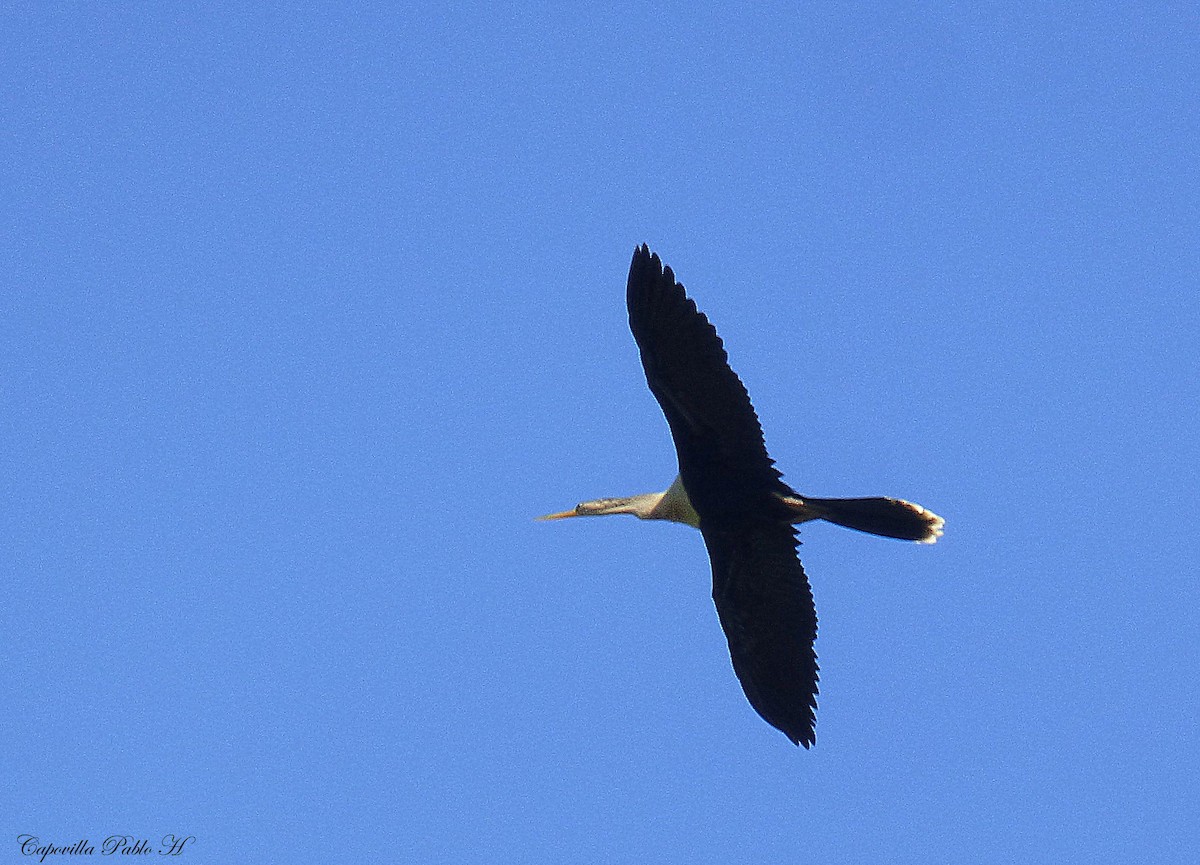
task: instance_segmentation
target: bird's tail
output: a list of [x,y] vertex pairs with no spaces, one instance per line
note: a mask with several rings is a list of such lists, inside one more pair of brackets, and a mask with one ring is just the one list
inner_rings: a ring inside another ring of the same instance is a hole
[[884,497],[826,499],[788,496],[783,499],[795,512],[797,522],[821,519],[849,528],[882,536],[933,544],[943,533],[944,519],[919,505],[902,500]]

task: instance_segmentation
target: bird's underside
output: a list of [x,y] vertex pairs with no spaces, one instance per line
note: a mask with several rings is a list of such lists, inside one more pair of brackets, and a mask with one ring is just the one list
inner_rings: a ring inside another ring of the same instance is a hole
[[[787,495],[775,494],[779,507],[774,509],[773,518],[778,522],[796,525],[815,520],[822,520],[874,535],[931,544],[943,535],[943,519],[921,506],[904,500],[887,497],[843,498],[816,498],[793,492]],[[678,476],[667,491],[620,498],[607,498],[580,503],[570,511],[546,515],[538,519],[549,520],[580,516],[598,516],[625,513],[635,515],[642,519],[672,521],[700,528],[700,520]]]
[[809,582],[798,557],[795,524],[819,519],[872,534],[931,544],[942,534],[943,519],[917,504],[886,497],[836,499],[802,496],[783,482],[766,450],[759,421],[743,384],[729,366],[721,339],[672,274],[644,245],[635,251],[627,291],[630,326],[639,348],[648,384],[667,418],[679,460],[679,476],[666,492],[591,501],[547,518],[628,513],[644,519],[672,520],[700,528],[709,553],[713,579],[713,597],[728,643],[734,670],[752,707],[793,742],[808,747],[814,743],[818,669],[814,646],[818,623]]

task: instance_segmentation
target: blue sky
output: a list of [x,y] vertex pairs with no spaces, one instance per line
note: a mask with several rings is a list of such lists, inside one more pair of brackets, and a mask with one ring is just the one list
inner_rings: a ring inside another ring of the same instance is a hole
[[[1200,844],[1197,539],[1200,222],[1200,17],[1193,4],[753,4],[368,6],[361,5],[9,4],[0,17],[0,444],[3,611],[0,615],[0,861],[21,861],[18,834],[66,845],[81,837],[195,835],[188,862],[1186,862]],[[622,305],[629,255],[643,241],[662,255],[716,325],[760,412],[770,450],[793,487],[817,496],[897,494],[945,516],[946,538],[931,548],[806,525],[801,552],[819,605],[822,687],[815,750],[796,749],[750,710],[730,669],[700,535],[683,527],[617,518],[542,525],[531,518],[588,498],[664,489],[676,472],[667,428],[643,378]]]

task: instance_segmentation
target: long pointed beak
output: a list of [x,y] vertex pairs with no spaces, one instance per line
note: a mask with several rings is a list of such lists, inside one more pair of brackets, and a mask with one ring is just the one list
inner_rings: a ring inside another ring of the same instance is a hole
[[578,512],[574,509],[567,511],[549,514],[534,518],[538,521],[544,521],[557,520],[566,518],[579,516]]

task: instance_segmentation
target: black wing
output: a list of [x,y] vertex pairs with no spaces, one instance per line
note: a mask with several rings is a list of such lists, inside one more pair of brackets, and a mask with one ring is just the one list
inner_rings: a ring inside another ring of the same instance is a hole
[[720,529],[702,529],[712,565],[714,602],[729,645],[733,666],[749,702],[762,718],[785,734],[794,743],[810,747],[815,741],[815,714],[818,685],[818,668],[814,645],[817,633],[817,617],[810,587],[796,552],[795,530],[783,523],[763,523],[729,533]]
[[638,345],[649,387],[660,404],[673,434],[682,482],[700,519],[739,518],[747,514],[764,515],[778,507],[773,493],[794,494],[782,481],[765,448],[761,427],[744,385],[729,366],[723,344],[712,325],[676,281],[672,272],[644,245],[635,251],[628,281],[627,298],[631,330]]
[[634,252],[626,295],[631,329],[638,344],[649,387],[661,406],[673,434],[683,485],[699,517],[713,569],[714,599],[729,645],[734,668],[752,705],[761,716],[797,743],[812,744],[817,675],[815,654],[816,616],[809,584],[796,554],[796,539],[787,514],[780,512],[776,493],[792,494],[767,454],[760,425],[745,388],[729,366],[721,339],[672,274],[644,245]]

